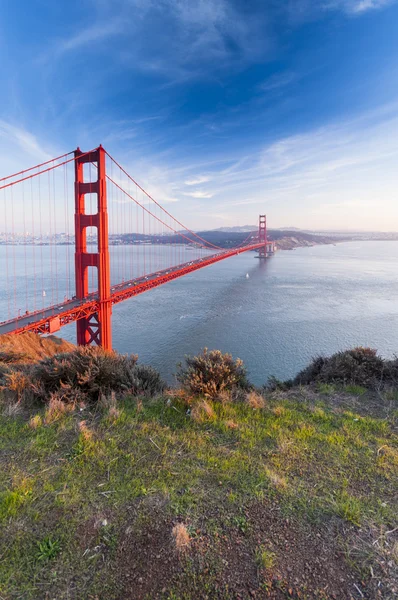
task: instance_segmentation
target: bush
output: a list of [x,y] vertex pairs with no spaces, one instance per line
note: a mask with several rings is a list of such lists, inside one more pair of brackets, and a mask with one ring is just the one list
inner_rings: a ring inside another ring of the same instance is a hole
[[66,402],[75,403],[79,401],[97,402],[101,396],[114,392],[129,392],[135,395],[140,394],[152,395],[163,390],[165,386],[158,373],[150,367],[136,365],[137,356],[125,356],[94,347],[81,347],[72,352],[61,354],[46,358],[32,367],[32,376],[36,396],[42,400],[47,401],[52,394],[57,393],[57,397]]
[[20,362],[26,358],[25,354],[12,351],[0,351],[0,363],[2,363],[11,364]]
[[188,390],[192,393],[198,395],[202,395],[215,400],[223,396],[223,391],[231,391],[235,388],[240,388],[247,389],[250,387],[247,380],[245,367],[240,359],[234,360],[230,354],[224,354],[218,350],[209,351],[206,347],[199,355],[194,357],[188,356],[185,358],[186,366],[178,365],[177,380]]
[[165,383],[162,379],[160,375],[153,367],[145,365],[135,365],[132,371],[132,375],[134,379],[134,382],[131,388],[131,392],[135,395],[153,396],[162,393],[166,387]]
[[318,357],[313,360],[310,365],[300,372],[294,380],[294,384],[309,384],[314,382],[350,384],[373,388],[392,379],[392,369],[391,365],[394,361],[385,361],[377,355],[376,349],[358,347],[351,350],[339,352],[328,358],[322,357]]

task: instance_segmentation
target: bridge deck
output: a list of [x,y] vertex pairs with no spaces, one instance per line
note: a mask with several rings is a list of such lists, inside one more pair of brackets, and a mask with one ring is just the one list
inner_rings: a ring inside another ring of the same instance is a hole
[[[44,334],[53,332],[65,325],[96,313],[99,306],[97,294],[95,293],[83,299],[72,299],[56,305],[9,320],[0,324],[0,334],[17,334],[28,331]],[[229,250],[200,259],[185,263],[112,286],[110,300],[113,305],[185,275],[230,257],[252,250],[258,249],[265,244],[257,243],[245,247]]]

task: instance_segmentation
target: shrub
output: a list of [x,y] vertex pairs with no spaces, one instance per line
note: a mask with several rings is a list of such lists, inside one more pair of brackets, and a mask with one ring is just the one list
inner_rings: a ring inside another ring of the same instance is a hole
[[26,358],[25,354],[13,351],[6,351],[2,350],[4,351],[0,351],[0,363],[11,364],[20,362]]
[[294,381],[295,384],[309,384],[315,382],[352,384],[367,387],[375,387],[391,378],[389,363],[378,356],[376,350],[360,347],[351,350],[339,352],[328,358],[322,357],[317,357],[303,370],[297,375]]
[[112,390],[129,389],[131,382],[131,372],[136,362],[136,357],[125,357],[112,352],[106,352],[100,348],[88,347],[81,347],[70,353],[65,353],[46,358],[37,363],[32,370],[32,378],[35,383],[35,392],[38,397],[46,401],[53,392],[60,392],[63,401],[74,403],[85,398],[92,400],[97,400],[100,394]]
[[280,380],[274,376],[270,376],[267,381],[267,382],[263,387],[264,391],[285,391],[292,387],[293,386],[293,382],[292,380],[288,380],[284,381]]
[[212,399],[216,399],[220,397],[225,390],[232,390],[235,388],[249,388],[245,368],[242,361],[239,359],[234,360],[230,354],[224,354],[218,350],[209,351],[206,347],[199,355],[194,357],[188,356],[185,358],[186,366],[178,365],[177,380],[187,389],[193,394],[202,395]]
[[160,375],[153,367],[145,365],[135,365],[132,371],[132,375],[134,380],[132,385],[131,390],[134,395],[138,395],[153,396],[157,394],[160,394],[165,390],[166,386]]
[[75,404],[83,402],[98,402],[107,397],[112,397],[112,392],[128,392],[134,395],[140,394],[150,396],[164,391],[165,385],[158,372],[151,367],[143,365],[136,365],[137,357],[120,355],[115,352],[109,352],[97,347],[81,347],[70,353],[65,353],[45,358],[32,367],[32,377],[35,396],[45,402],[55,393],[58,399],[66,403]]
[[7,372],[3,373],[1,388],[7,393],[7,396],[19,403],[27,397],[32,391],[32,383],[29,375],[22,371],[13,369],[11,369]]

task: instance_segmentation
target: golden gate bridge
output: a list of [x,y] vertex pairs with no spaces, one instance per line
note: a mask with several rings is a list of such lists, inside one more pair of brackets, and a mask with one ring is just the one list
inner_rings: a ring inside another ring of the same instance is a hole
[[[0,212],[3,221],[2,242],[5,247],[4,272],[8,312],[7,319],[0,323],[0,333],[18,334],[29,331],[44,334],[54,333],[64,326],[76,321],[78,345],[96,344],[107,349],[112,349],[112,306],[200,269],[244,252],[256,250],[259,258],[267,258],[271,250],[267,237],[266,215],[260,215],[258,231],[250,233],[242,243],[232,248],[222,248],[186,227],[149,194],[103,147],[99,147],[87,152],[78,149],[0,179]],[[120,244],[121,258],[115,270],[111,270],[110,231],[117,231],[116,242]],[[22,263],[17,266],[16,248],[23,245]],[[45,290],[46,273],[50,274],[50,289]],[[154,245],[162,245],[161,258],[154,250]],[[73,257],[70,248],[73,239],[75,248]],[[60,243],[64,244],[66,251],[60,252]],[[49,246],[49,252],[43,253],[44,246]],[[16,232],[22,227],[22,236]],[[24,299],[24,308],[18,308]]]

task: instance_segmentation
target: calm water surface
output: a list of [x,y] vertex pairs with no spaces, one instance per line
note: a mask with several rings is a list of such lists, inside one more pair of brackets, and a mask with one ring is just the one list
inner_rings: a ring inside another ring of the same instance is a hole
[[[353,242],[276,253],[273,258],[261,262],[250,252],[221,262],[120,304],[113,309],[113,343],[116,350],[125,353],[138,353],[141,362],[153,365],[172,383],[177,362],[187,354],[197,353],[202,347],[219,348],[243,359],[255,384],[264,383],[271,374],[283,379],[291,377],[317,354],[330,354],[338,350],[360,345],[375,347],[386,358],[398,352],[398,242]],[[0,320],[7,319],[6,278],[4,272],[0,276]],[[75,327],[69,326],[61,330],[61,335],[74,342]],[[26,260],[23,248],[16,247],[16,267]],[[119,248],[114,248],[113,264],[117,264]],[[22,306],[25,286],[18,290]],[[48,272],[44,284],[50,286]],[[4,256],[4,246],[0,251],[0,257]]]

